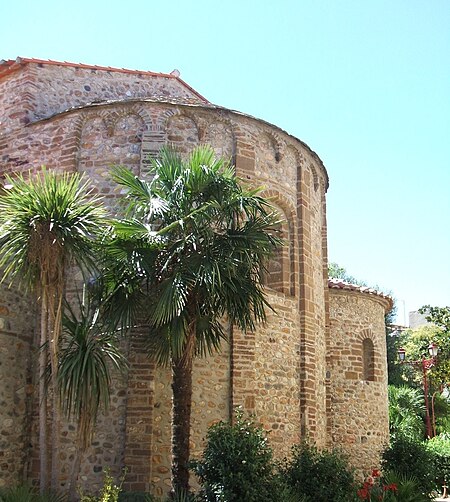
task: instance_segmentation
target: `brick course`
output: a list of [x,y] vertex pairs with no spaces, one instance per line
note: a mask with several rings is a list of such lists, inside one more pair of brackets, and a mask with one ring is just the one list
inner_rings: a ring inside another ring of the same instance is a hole
[[[224,108],[213,106],[181,82],[167,76],[28,62],[3,76],[0,64],[0,174],[38,170],[43,163],[54,170],[84,172],[112,212],[116,211],[119,191],[110,180],[111,165],[124,164],[139,176],[145,176],[149,158],[156,155],[163,144],[172,143],[185,155],[197,144],[207,143],[234,162],[238,176],[253,185],[262,186],[283,218],[280,230],[286,244],[269,265],[268,294],[276,313],[269,312],[267,323],[246,336],[234,328],[219,354],[195,362],[192,426],[192,454],[200,455],[207,427],[215,421],[229,419],[237,404],[260,419],[268,431],[277,456],[288,454],[290,445],[307,435],[321,447],[339,445],[347,449],[356,463],[361,445],[367,449],[367,469],[376,464],[378,453],[387,436],[385,347],[381,333],[385,307],[381,300],[364,293],[328,291],[327,279],[326,208],[327,173],[318,156],[307,145],[271,124]],[[100,417],[93,444],[82,465],[82,485],[96,487],[101,481],[100,466],[110,465],[117,472],[125,465],[128,469],[126,488],[137,490],[152,489],[156,494],[166,493],[170,483],[170,375],[166,369],[154,367],[147,359],[137,338],[129,346],[131,367],[126,381],[117,380],[110,414]],[[9,417],[16,415],[23,425],[3,454],[16,459],[0,472],[0,484],[14,484],[28,468],[27,477],[38,477],[36,463],[27,467],[25,457],[32,458],[25,446],[30,442],[36,459],[36,422],[31,428],[27,393],[21,390],[19,399],[5,379],[0,388],[4,404],[0,414],[0,434],[10,434]],[[29,301],[4,288],[0,292],[0,318],[4,302],[11,304],[10,331],[0,328],[4,348],[24,343],[22,353],[0,352],[0,371],[16,375],[24,389],[30,368],[28,356],[35,324],[33,312],[22,318],[17,314]],[[361,383],[363,335],[374,342],[374,381]],[[73,428],[69,423],[63,432],[67,450],[61,461],[61,483],[65,481],[70,468]]]

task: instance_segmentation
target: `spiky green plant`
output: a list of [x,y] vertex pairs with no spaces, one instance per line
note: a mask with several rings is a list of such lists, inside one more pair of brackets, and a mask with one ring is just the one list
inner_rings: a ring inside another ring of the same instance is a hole
[[76,456],[73,466],[69,486],[70,497],[75,496],[76,482],[80,467],[82,456],[92,441],[93,432],[100,408],[107,409],[110,402],[110,390],[112,386],[112,372],[121,373],[127,368],[127,362],[119,347],[119,340],[117,333],[109,331],[99,317],[99,310],[88,298],[85,302],[79,301],[77,312],[69,305],[66,306],[63,322],[62,343],[60,354],[57,379],[62,410],[67,417],[75,422],[77,427]]
[[[44,376],[47,364],[47,344],[50,354],[52,386],[56,389],[59,339],[61,331],[64,290],[67,266],[74,264],[83,270],[92,268],[94,263],[93,240],[101,231],[105,214],[98,197],[92,195],[87,184],[79,174],[67,173],[58,174],[44,169],[39,173],[26,179],[22,175],[6,177],[5,188],[0,196],[0,267],[3,271],[3,279],[11,283],[15,281],[24,287],[37,293],[41,304],[40,381],[39,389],[40,399],[40,464],[41,490],[45,490],[48,484],[47,461],[46,405]],[[54,392],[52,431],[52,489],[57,487],[59,444],[60,414],[57,399],[58,393]]]
[[115,169],[114,178],[127,192],[128,205],[127,218],[116,224],[111,246],[123,260],[123,275],[115,283],[107,274],[108,298],[105,306],[113,317],[118,304],[122,305],[120,312],[130,315],[132,308],[123,306],[125,301],[132,305],[136,299],[145,304],[146,321],[150,327],[148,339],[152,354],[160,364],[170,365],[172,372],[173,407],[172,430],[172,482],[174,491],[188,491],[188,471],[191,397],[192,393],[192,366],[194,357],[211,353],[219,349],[220,343],[226,336],[223,324],[224,315],[242,330],[253,330],[257,321],[264,321],[267,304],[261,280],[264,265],[280,241],[272,230],[278,219],[270,203],[261,196],[259,189],[248,189],[236,178],[233,167],[222,159],[217,159],[212,148],[203,146],[194,150],[185,162],[177,152],[165,148],[158,159],[151,164],[152,181],[139,180],[131,171],[121,166]]

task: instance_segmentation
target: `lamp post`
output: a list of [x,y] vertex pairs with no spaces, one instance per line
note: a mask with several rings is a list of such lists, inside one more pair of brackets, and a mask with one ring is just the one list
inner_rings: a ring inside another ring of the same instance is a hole
[[423,379],[424,397],[425,401],[426,415],[426,427],[427,437],[430,438],[432,437],[432,428],[430,416],[429,407],[428,384],[427,373],[436,363],[437,356],[438,352],[438,347],[435,343],[430,343],[428,350],[431,357],[429,358],[422,358],[421,360],[411,361],[406,361],[406,352],[404,348],[399,348],[397,352],[398,352],[398,356],[401,363],[419,367],[422,367]]

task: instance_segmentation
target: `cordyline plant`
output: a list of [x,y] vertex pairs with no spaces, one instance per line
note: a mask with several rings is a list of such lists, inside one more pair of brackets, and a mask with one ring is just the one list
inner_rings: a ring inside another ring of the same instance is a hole
[[118,332],[109,330],[101,318],[99,307],[89,294],[83,300],[79,299],[76,313],[73,307],[67,303],[63,319],[62,346],[60,354],[57,379],[62,410],[67,417],[74,420],[77,430],[75,456],[69,481],[69,499],[74,501],[76,494],[76,485],[83,455],[91,443],[95,425],[100,408],[107,409],[109,405],[112,386],[112,371],[115,370],[119,375],[127,369],[127,362],[119,347]]
[[47,349],[50,354],[51,380],[53,389],[52,452],[52,473],[51,480],[52,490],[57,488],[59,463],[60,409],[57,388],[59,342],[62,326],[63,302],[67,267],[74,264],[84,270],[92,269],[94,265],[93,241],[101,231],[105,214],[98,197],[92,195],[87,184],[79,174],[67,173],[59,174],[48,171],[43,167],[41,172],[26,179],[21,175],[13,177],[6,176],[6,183],[0,197],[0,265],[3,281],[16,282],[25,288],[36,292],[41,306],[39,369],[40,373],[39,388],[39,431],[41,492],[48,488],[47,418],[45,373],[48,359]]
[[111,319],[118,316],[130,323],[144,306],[151,355],[159,364],[171,366],[173,399],[172,420],[172,486],[174,493],[189,489],[189,474],[188,470],[193,361],[194,357],[214,353],[226,335],[223,325],[223,316],[243,330],[254,330],[256,322],[264,320],[267,303],[261,282],[264,265],[281,242],[272,230],[279,220],[272,206],[260,194],[260,190],[246,188],[240,183],[228,162],[216,158],[212,148],[203,146],[194,150],[186,161],[173,149],[164,149],[151,166],[151,182],[139,179],[125,167],[117,167],[114,171],[114,180],[125,189],[128,203],[127,217],[114,225],[114,233],[107,246],[114,259],[101,280],[107,292],[108,301],[103,305]]

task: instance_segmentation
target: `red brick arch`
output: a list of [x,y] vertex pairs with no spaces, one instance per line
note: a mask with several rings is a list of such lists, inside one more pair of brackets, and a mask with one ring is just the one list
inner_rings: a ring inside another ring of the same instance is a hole
[[285,242],[283,247],[278,255],[281,266],[281,273],[282,275],[281,286],[278,290],[288,295],[295,296],[296,292],[296,282],[297,270],[296,265],[297,261],[295,258],[296,254],[295,245],[296,213],[290,201],[276,190],[270,189],[263,191],[262,195],[270,200],[273,205],[280,211],[283,221],[281,225],[282,236]]

